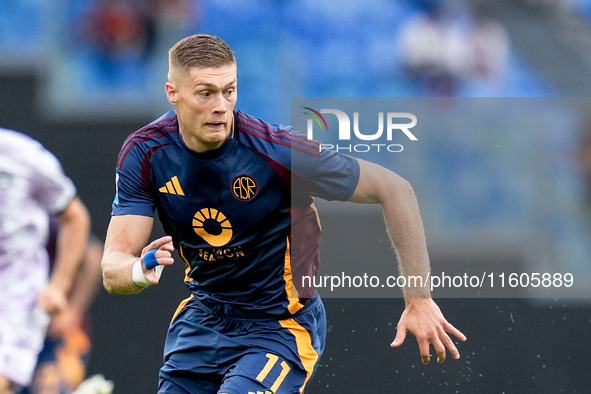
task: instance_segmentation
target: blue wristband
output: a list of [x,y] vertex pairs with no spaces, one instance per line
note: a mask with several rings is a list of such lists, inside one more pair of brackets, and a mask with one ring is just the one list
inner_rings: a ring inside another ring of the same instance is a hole
[[152,250],[145,254],[143,258],[146,269],[150,270],[159,265],[154,255],[157,250]]

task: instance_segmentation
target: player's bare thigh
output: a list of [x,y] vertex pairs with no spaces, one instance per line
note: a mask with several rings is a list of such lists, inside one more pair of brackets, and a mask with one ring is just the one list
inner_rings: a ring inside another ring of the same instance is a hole
[[62,392],[62,388],[65,380],[63,373],[57,362],[46,362],[36,368],[32,384],[28,390],[33,393],[54,394],[58,394]]
[[0,394],[12,394],[13,392],[11,388],[11,382],[4,376],[0,375]]

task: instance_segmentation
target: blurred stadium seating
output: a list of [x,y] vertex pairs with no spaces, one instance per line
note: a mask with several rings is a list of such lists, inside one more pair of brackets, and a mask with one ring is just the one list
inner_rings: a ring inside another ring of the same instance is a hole
[[[237,3],[220,0],[203,1],[195,16],[186,21],[162,42],[164,34],[162,26],[156,26],[154,50],[143,56],[131,56],[130,52],[109,62],[89,35],[92,14],[98,14],[99,0],[56,2],[3,0],[0,16],[0,65],[18,65],[25,59],[36,58],[39,71],[47,78],[46,113],[65,116],[81,107],[88,115],[121,106],[126,107],[126,112],[144,115],[148,106],[154,114],[160,112],[163,106],[160,83],[163,79],[162,61],[171,42],[191,32],[204,32],[224,37],[236,51],[240,65],[241,108],[266,118],[285,117],[289,112],[289,100],[291,96],[373,97],[419,97],[425,94],[420,81],[405,78],[401,60],[401,52],[397,42],[402,25],[422,11],[416,2],[411,0],[351,2],[340,2],[338,6],[329,1],[244,1]],[[468,97],[525,97],[554,95],[553,91],[546,85],[515,51],[510,50],[508,65],[502,81],[495,86],[469,81],[462,84],[458,95]],[[125,35],[121,28],[111,27],[114,35]],[[158,19],[157,12],[148,9],[152,19]],[[149,2],[121,1],[133,5]]]

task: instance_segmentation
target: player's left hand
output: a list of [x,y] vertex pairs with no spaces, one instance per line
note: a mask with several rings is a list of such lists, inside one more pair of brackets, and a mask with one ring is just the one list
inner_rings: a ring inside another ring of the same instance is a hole
[[[174,248],[171,236],[165,236],[155,240],[143,249],[141,255],[142,270],[146,279],[153,285],[158,284],[163,266],[168,265],[172,265],[174,262],[171,252],[173,252]],[[146,255],[151,251],[155,251],[154,256],[158,265],[153,268],[147,268],[144,259]]]
[[49,283],[42,291],[39,297],[37,302],[49,315],[53,316],[58,314],[65,309],[68,305],[66,295],[59,287]]
[[438,362],[441,363],[446,359],[446,352],[445,348],[447,347],[455,359],[459,359],[460,355],[448,333],[452,334],[462,341],[466,341],[466,336],[449,323],[445,319],[439,308],[431,298],[410,298],[397,326],[397,335],[390,347],[398,347],[404,342],[407,332],[412,333],[416,338],[419,345],[420,352],[424,365],[430,362],[430,352],[429,350],[431,343],[436,350],[438,357]]

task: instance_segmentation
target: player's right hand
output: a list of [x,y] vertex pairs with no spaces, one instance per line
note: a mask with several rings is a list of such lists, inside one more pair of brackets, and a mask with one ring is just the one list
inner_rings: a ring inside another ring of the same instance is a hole
[[67,301],[65,293],[59,288],[55,284],[49,283],[42,291],[39,297],[37,302],[49,315],[54,316],[58,314],[62,311],[67,307]]
[[[141,259],[142,267],[145,278],[152,284],[158,284],[162,268],[167,265],[171,265],[175,262],[170,253],[175,250],[172,241],[172,237],[168,236],[163,237],[155,240],[143,249],[140,257]],[[155,268],[147,269],[144,259],[144,255],[153,250],[157,250],[154,254],[158,264]]]
[[79,308],[72,305],[73,304],[68,304],[59,314],[53,316],[47,330],[47,336],[55,338],[64,337],[69,330],[70,330],[82,327],[83,313]]

